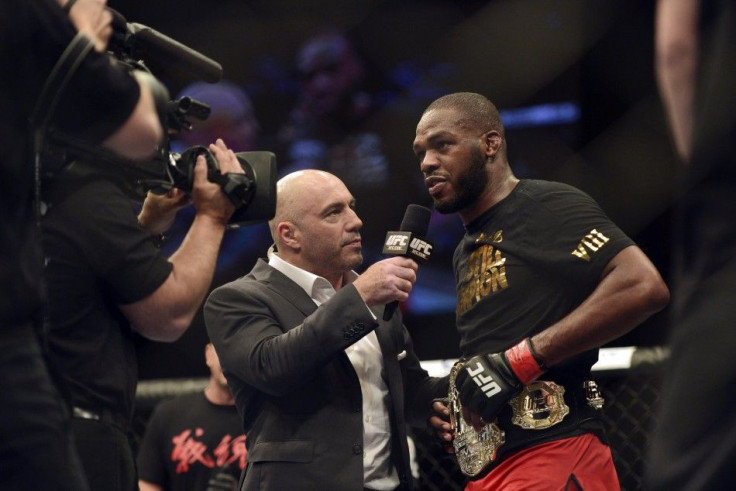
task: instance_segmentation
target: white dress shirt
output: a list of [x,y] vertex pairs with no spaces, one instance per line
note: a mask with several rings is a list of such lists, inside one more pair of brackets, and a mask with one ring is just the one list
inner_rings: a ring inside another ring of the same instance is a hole
[[[398,475],[390,460],[391,446],[390,420],[386,402],[389,396],[388,388],[382,377],[383,365],[382,353],[375,332],[372,331],[345,350],[360,382],[362,395],[364,487],[376,490],[392,490],[398,487],[399,483]],[[326,279],[281,260],[275,252],[269,255],[269,265],[282,273],[296,283],[320,306],[335,294],[335,290]],[[359,276],[351,270],[344,275],[345,284],[351,283]]]

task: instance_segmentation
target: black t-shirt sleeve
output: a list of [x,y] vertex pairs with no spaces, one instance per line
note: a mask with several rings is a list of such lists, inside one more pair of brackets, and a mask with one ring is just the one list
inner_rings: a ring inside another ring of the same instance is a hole
[[612,258],[622,250],[635,243],[614,224],[595,201],[587,194],[570,186],[558,184],[553,188],[535,197],[539,202],[539,206],[525,208],[535,215],[524,218],[533,226],[526,237],[529,241],[527,245],[532,260],[564,277],[591,285],[597,284],[605,267]]
[[142,299],[152,293],[166,280],[172,269],[172,265],[160,253],[153,244],[148,233],[139,226],[130,201],[116,185],[107,181],[100,180],[81,189],[73,198],[77,204],[78,218],[87,221],[87,226],[81,227],[79,231],[86,236],[80,242],[85,249],[85,255],[96,275],[103,278],[111,299],[118,304],[128,304]]

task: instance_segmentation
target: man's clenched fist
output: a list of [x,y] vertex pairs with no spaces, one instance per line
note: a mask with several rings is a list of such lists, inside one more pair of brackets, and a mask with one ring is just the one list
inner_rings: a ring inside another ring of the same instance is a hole
[[465,362],[463,368],[458,374],[456,384],[465,419],[477,429],[480,425],[479,416],[485,423],[492,422],[506,403],[521,391],[522,387],[539,377],[544,371],[543,365],[534,355],[529,338],[525,338],[519,343],[504,352],[480,355],[474,357]]

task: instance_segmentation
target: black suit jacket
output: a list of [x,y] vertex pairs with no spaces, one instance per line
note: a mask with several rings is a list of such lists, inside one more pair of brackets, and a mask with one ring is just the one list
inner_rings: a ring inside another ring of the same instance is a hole
[[447,395],[446,380],[429,377],[414,353],[411,340],[397,312],[389,322],[381,321],[382,309],[375,309],[373,318],[353,285],[345,286],[318,308],[310,297],[298,285],[260,259],[249,274],[214,290],[206,302],[204,311],[208,334],[215,347],[242,417],[247,438],[248,458],[242,489],[299,490],[361,490],[363,486],[363,435],[362,396],[358,378],[344,350],[375,328],[383,356],[384,377],[390,392],[389,410],[392,434],[392,461],[398,472],[402,489],[412,489],[406,430],[406,422],[423,426],[430,412],[432,398]]

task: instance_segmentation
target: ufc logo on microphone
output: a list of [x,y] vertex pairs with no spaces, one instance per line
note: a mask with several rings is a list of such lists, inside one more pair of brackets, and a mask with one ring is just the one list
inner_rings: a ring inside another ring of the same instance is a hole
[[385,245],[388,246],[402,246],[402,247],[406,246],[407,240],[407,236],[399,234],[391,235],[386,239]]
[[475,368],[467,367],[466,370],[473,380],[481,389],[486,396],[486,397],[490,398],[502,391],[501,388],[495,380],[489,375],[483,375],[484,367],[480,362],[477,362]]
[[431,253],[432,245],[418,238],[413,238],[409,246],[416,252],[425,256],[429,256]]

